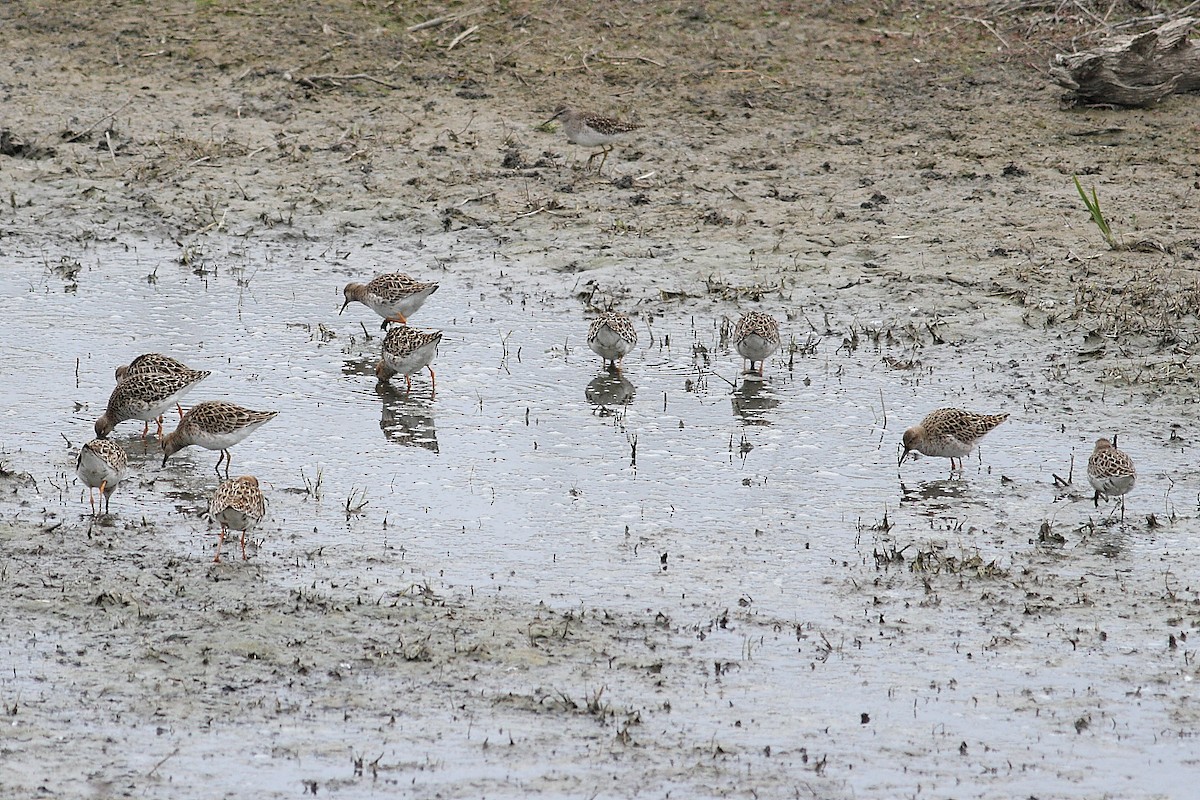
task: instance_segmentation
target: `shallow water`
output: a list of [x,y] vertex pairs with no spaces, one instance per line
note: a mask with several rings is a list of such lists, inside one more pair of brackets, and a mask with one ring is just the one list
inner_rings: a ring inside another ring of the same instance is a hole
[[[1033,339],[973,352],[968,348],[924,352],[925,367],[905,372],[882,364],[877,346],[840,347],[854,310],[832,310],[837,331],[808,354],[772,358],[764,381],[738,379],[740,360],[722,339],[720,319],[669,307],[638,318],[640,342],[618,375],[604,370],[583,341],[588,321],[574,298],[517,289],[492,259],[435,269],[431,262],[364,251],[325,253],[305,246],[200,254],[187,266],[171,260],[175,248],[148,242],[135,249],[98,245],[68,256],[82,265],[72,280],[55,256],[11,254],[0,276],[0,309],[12,327],[0,423],[7,465],[34,475],[53,515],[77,518],[88,509],[72,465],[113,385],[113,368],[142,352],[163,351],[213,373],[184,402],[221,398],[281,414],[232,450],[234,474],[256,474],[266,487],[271,513],[252,558],[267,580],[304,589],[353,580],[365,566],[381,595],[428,582],[440,596],[517,595],[559,611],[595,609],[666,621],[692,659],[716,667],[692,678],[693,691],[672,698],[667,739],[713,739],[761,772],[766,747],[791,756],[818,740],[835,773],[823,791],[862,795],[888,788],[940,797],[982,772],[1000,778],[1007,793],[1091,796],[1109,791],[1170,792],[1195,775],[1181,704],[1195,667],[1164,647],[1168,634],[1188,626],[1174,618],[1128,618],[1121,603],[1161,597],[1165,569],[1180,588],[1196,585],[1196,571],[1180,558],[1196,524],[1187,518],[1148,534],[1142,522],[1151,510],[1164,519],[1197,496],[1185,483],[1186,455],[1162,430],[1120,442],[1144,468],[1125,526],[1078,527],[1104,515],[1092,509],[1083,471],[1097,419],[1129,432],[1145,412],[1093,406],[1071,415],[1046,410],[1068,386],[1033,380],[1060,344]],[[215,483],[216,453],[189,447],[163,467],[155,443],[143,446],[137,421],[113,434],[130,452],[134,475],[112,498],[114,517],[151,523],[152,535],[173,540],[180,559],[208,559],[215,536],[200,514]],[[378,318],[358,303],[339,316],[342,285],[398,262],[442,284],[411,324],[443,330],[434,396],[427,372],[379,388],[371,371],[382,339]],[[1014,413],[951,480],[945,460],[922,458],[896,468],[899,435],[927,411],[946,404]],[[513,772],[435,711],[426,720],[446,762],[430,770],[427,787],[502,783]],[[909,564],[921,553],[979,560],[976,567],[913,572]],[[344,774],[343,751],[308,754],[310,775]],[[261,765],[256,780],[270,788],[295,777],[291,767]],[[1065,475],[1074,452],[1075,498],[1056,496],[1050,473]],[[557,767],[585,784],[599,769],[585,761]],[[1037,544],[1043,520],[1068,538],[1063,546]],[[200,764],[219,750],[220,729],[190,756]],[[534,741],[553,737],[535,715],[522,733]],[[614,702],[643,703],[613,683]],[[13,506],[9,513],[38,520],[41,510]],[[785,325],[802,342],[809,331],[794,319]],[[534,763],[525,777],[555,782]],[[887,565],[879,557],[897,550],[905,559]],[[1032,380],[1014,391],[1014,373]]]

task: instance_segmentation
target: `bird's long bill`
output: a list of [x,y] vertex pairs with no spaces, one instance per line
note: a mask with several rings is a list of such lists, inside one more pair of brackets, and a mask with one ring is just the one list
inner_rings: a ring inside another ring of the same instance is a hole
[[564,109],[560,109],[551,117],[541,124],[545,125],[557,119],[563,115],[566,111],[565,107]]
[[898,466],[902,464],[906,459],[911,449],[905,448],[901,454],[898,461]]
[[342,313],[351,301],[347,299],[339,311],[339,315]]

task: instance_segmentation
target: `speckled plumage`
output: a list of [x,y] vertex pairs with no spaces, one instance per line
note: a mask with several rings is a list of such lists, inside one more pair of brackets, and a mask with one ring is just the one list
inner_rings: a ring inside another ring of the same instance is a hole
[[118,382],[142,374],[178,374],[193,371],[185,364],[171,357],[158,353],[146,353],[136,357],[128,365],[118,366],[115,370],[115,377]]
[[1114,497],[1121,497],[1121,517],[1124,518],[1124,495],[1133,489],[1136,481],[1136,472],[1132,458],[1121,451],[1109,439],[1101,438],[1096,441],[1093,452],[1089,458],[1087,468],[1088,479],[1095,491],[1094,503],[1097,508],[1101,494],[1107,499]]
[[210,500],[209,515],[222,526],[215,555],[213,561],[219,563],[221,547],[229,527],[241,531],[241,551],[243,560],[247,560],[246,545],[247,532],[257,527],[266,514],[266,501],[257,479],[252,476],[243,476],[236,479],[222,482],[215,491]]
[[231,459],[229,448],[241,441],[260,426],[277,416],[277,411],[253,411],[225,401],[204,401],[190,409],[173,432],[163,439],[162,443],[164,468],[169,457],[183,448],[193,445],[222,452],[215,467],[219,475],[221,462],[226,460],[226,475],[228,476]]
[[187,370],[179,373],[147,373],[135,375],[119,382],[111,393],[105,413],[95,422],[95,433],[98,438],[106,438],[116,425],[128,419],[139,419],[147,422],[143,437],[148,430],[148,422],[152,420],[158,421],[158,436],[162,436],[161,415],[203,379],[210,375],[209,371]]
[[984,436],[1008,418],[1009,414],[988,415],[952,408],[942,408],[929,413],[921,423],[906,430],[903,436],[903,452],[899,460],[902,464],[912,449],[931,457],[948,457],[951,461],[951,470],[955,470],[954,461],[958,458],[958,469],[962,470],[962,458],[968,454]]
[[339,314],[352,302],[362,302],[384,319],[381,328],[386,328],[389,321],[407,325],[407,317],[415,313],[438,288],[439,284],[435,282],[420,282],[409,276],[401,273],[379,274],[366,284],[349,283],[343,289],[345,301]]
[[636,346],[638,339],[636,329],[628,316],[620,312],[610,311],[602,314],[590,324],[587,339],[589,348],[615,367],[618,361]]
[[770,314],[759,311],[753,311],[742,316],[735,327],[733,336],[736,349],[741,356],[750,362],[749,372],[754,372],[755,361],[759,363],[757,374],[762,377],[765,366],[765,360],[780,348],[780,335],[777,321]]
[[427,367],[431,377],[432,389],[436,392],[436,377],[431,364],[437,353],[437,348],[442,338],[441,331],[424,331],[405,326],[392,328],[387,334],[382,346],[381,358],[376,367],[377,378],[382,384],[396,374],[404,375],[406,382],[406,390],[411,390],[411,375]]
[[125,478],[128,460],[125,450],[117,443],[108,439],[98,438],[87,443],[81,448],[76,464],[76,473],[88,488],[93,517],[96,511],[94,490],[100,488],[104,512],[108,513],[111,496],[120,482]]
[[602,148],[597,152],[591,154],[585,167],[588,168],[597,156],[603,156],[597,171],[601,170],[615,140],[623,134],[639,129],[641,125],[564,107],[558,110],[547,122],[561,118],[565,135],[571,143],[590,148]]

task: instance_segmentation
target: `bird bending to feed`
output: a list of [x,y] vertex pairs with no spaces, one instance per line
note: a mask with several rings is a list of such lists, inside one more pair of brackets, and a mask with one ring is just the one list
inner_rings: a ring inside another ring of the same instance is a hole
[[975,413],[953,408],[942,408],[929,413],[921,423],[906,430],[903,436],[903,452],[898,463],[904,461],[912,450],[934,457],[948,457],[951,461],[951,472],[955,470],[954,461],[958,458],[958,469],[962,471],[962,458],[974,448],[984,436],[1008,418],[1008,413],[993,415]]
[[125,450],[114,441],[98,438],[87,443],[81,448],[76,465],[76,473],[88,488],[93,517],[96,512],[95,489],[100,489],[104,513],[108,513],[110,499],[118,484],[125,478],[128,459]]
[[404,375],[406,382],[406,391],[411,391],[411,375],[418,372],[423,368],[428,368],[431,378],[432,392],[436,392],[436,377],[431,365],[442,337],[442,331],[420,331],[405,325],[391,329],[385,337],[382,347],[382,356],[376,367],[376,375],[380,383],[387,382],[395,373]]
[[585,166],[585,170],[590,168],[592,161],[598,156],[602,156],[597,172],[601,171],[613,144],[620,135],[639,129],[641,125],[562,107],[549,119],[547,123],[561,118],[565,134],[570,142],[588,148],[602,148],[591,154]]
[[132,418],[147,422],[143,432],[143,439],[148,434],[148,421],[155,420],[158,425],[158,438],[162,437],[162,414],[173,405],[178,405],[178,400],[198,383],[212,373],[208,371],[187,370],[175,373],[143,373],[122,379],[111,392],[105,413],[95,423],[96,438],[105,438],[121,422]]
[[1131,457],[1120,450],[1106,438],[1101,438],[1096,441],[1094,450],[1088,461],[1087,472],[1089,482],[1095,490],[1094,505],[1098,507],[1100,496],[1104,495],[1106,499],[1120,496],[1121,504],[1121,519],[1124,520],[1124,495],[1131,491],[1136,481],[1136,472]]
[[758,375],[762,377],[765,366],[765,360],[780,348],[780,335],[777,321],[770,314],[759,311],[752,311],[741,317],[734,329],[734,340],[737,351],[742,357],[750,362],[749,372],[754,372],[755,361],[759,363]]
[[[169,356],[153,352],[140,355],[133,359],[129,364],[116,367],[115,372],[115,378],[117,382],[142,374],[179,374],[192,371],[187,365]],[[183,415],[182,406],[175,403],[181,420]]]
[[219,476],[222,460],[226,462],[226,476],[228,477],[231,460],[229,448],[246,438],[252,432],[277,415],[278,411],[253,411],[225,401],[204,401],[191,408],[180,422],[176,429],[162,440],[164,455],[162,465],[166,466],[169,457],[185,447],[196,445],[211,450],[222,451],[215,468]]
[[177,374],[192,371],[187,365],[169,356],[158,353],[145,353],[134,358],[128,365],[118,366],[115,370],[115,377],[118,382],[136,375],[145,374]]
[[606,362],[614,368],[620,368],[618,363],[637,343],[637,335],[635,327],[629,317],[620,312],[610,311],[604,313],[590,324],[587,339],[588,346]]
[[362,302],[384,319],[380,329],[387,328],[388,322],[396,322],[403,325],[407,324],[407,317],[415,313],[438,288],[439,284],[435,282],[420,282],[407,275],[399,273],[389,273],[376,276],[366,284],[348,283],[343,290],[345,301],[339,314],[352,302]]
[[266,502],[258,480],[252,476],[243,476],[236,479],[222,482],[215,491],[210,500],[209,513],[213,520],[222,525],[213,562],[220,563],[220,550],[229,528],[241,531],[241,551],[243,560],[247,560],[246,549],[246,540],[247,532],[254,529],[261,522],[266,512]]

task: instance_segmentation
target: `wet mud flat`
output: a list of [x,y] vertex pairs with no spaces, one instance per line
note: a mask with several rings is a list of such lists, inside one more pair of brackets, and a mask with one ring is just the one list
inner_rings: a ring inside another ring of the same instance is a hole
[[[249,785],[272,797],[312,790],[351,797],[392,790],[423,797],[498,794],[801,792],[820,797],[926,791],[969,780],[983,797],[1018,790],[1086,797],[1120,784],[1141,796],[1170,796],[1190,775],[1188,636],[1197,598],[1185,551],[1195,526],[1185,447],[1126,441],[1144,471],[1125,523],[1092,505],[1081,476],[1087,434],[1020,413],[990,435],[962,478],[948,478],[944,461],[924,458],[896,470],[898,434],[947,395],[998,398],[1016,371],[1008,354],[971,370],[955,352],[922,350],[923,370],[894,369],[914,349],[902,326],[863,327],[850,309],[829,307],[822,336],[806,334],[768,364],[766,381],[741,380],[723,320],[662,304],[620,375],[604,370],[582,342],[587,316],[578,299],[512,288],[508,264],[453,270],[414,321],[445,329],[435,397],[421,375],[412,389],[377,387],[370,369],[381,337],[368,310],[337,317],[342,281],[371,267],[375,248],[324,261],[317,248],[210,251],[202,275],[159,256],[166,243],[141,243],[134,259],[123,246],[79,250],[78,291],[43,291],[34,305],[16,287],[58,280],[39,255],[17,258],[5,314],[25,317],[26,347],[65,351],[63,316],[129,303],[150,328],[136,343],[187,343],[214,374],[212,392],[282,411],[279,423],[234,448],[235,471],[257,474],[268,488],[272,516],[252,540],[251,559],[210,563],[215,529],[202,519],[216,455],[193,448],[165,469],[131,422],[116,432],[137,467],[106,516],[91,520],[71,460],[113,382],[108,365],[129,359],[133,345],[120,325],[93,339],[79,366],[58,359],[32,363],[4,421],[5,440],[18,440],[29,424],[62,432],[57,442],[35,440],[5,454],[5,611],[6,703],[6,753],[14,794],[188,795],[190,785],[235,796]],[[1035,338],[1022,343],[1024,357],[1045,360],[1053,348]],[[307,263],[314,279],[296,286],[293,263]],[[144,258],[162,264],[156,283],[145,282]]]
[[[1190,558],[1200,490],[1193,463],[1196,245],[1187,209],[1195,178],[1186,97],[1141,112],[1064,108],[1030,64],[1045,62],[1044,19],[948,7],[819,9],[782,15],[732,3],[721,10],[631,6],[599,27],[588,5],[564,3],[529,14],[313,3],[282,17],[251,7],[178,5],[160,18],[118,5],[12,3],[0,15],[17,32],[0,72],[6,96],[8,200],[0,211],[0,308],[9,322],[0,429],[0,787],[6,797],[416,796],[1179,797],[1194,783],[1196,571]],[[171,352],[214,373],[191,399],[225,397],[281,416],[234,449],[234,472],[260,477],[271,507],[245,561],[210,562],[216,531],[202,517],[217,455],[192,447],[163,467],[129,422],[115,432],[136,467],[105,518],[91,519],[72,465],[112,385],[112,367],[147,349]],[[343,283],[397,267],[443,285],[412,322],[444,330],[435,398],[421,375],[410,392],[374,386],[379,321],[361,306],[338,317]],[[1012,414],[954,479],[935,458],[895,466],[902,429],[943,404]],[[539,126],[566,97],[647,123],[595,173],[558,132]],[[1093,505],[1082,467],[1095,437],[1115,432],[1140,469],[1124,523]],[[774,312],[790,341],[760,383],[741,381],[727,330],[748,309]],[[641,341],[619,377],[603,372],[581,339],[591,315],[612,305],[634,315]],[[1098,191],[1127,250],[1106,248],[1070,183],[1076,173]],[[591,39],[623,46],[580,52]]]

